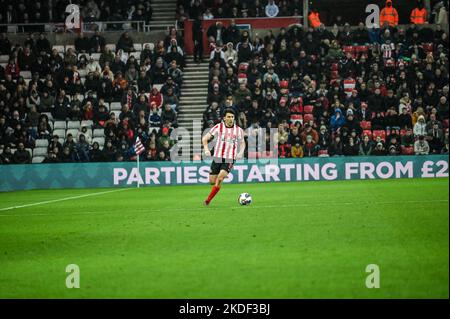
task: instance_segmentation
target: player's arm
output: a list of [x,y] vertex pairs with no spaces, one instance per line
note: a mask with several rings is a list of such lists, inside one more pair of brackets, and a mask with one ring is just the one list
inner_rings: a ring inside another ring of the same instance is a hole
[[208,146],[209,141],[213,138],[213,136],[212,134],[208,132],[202,139],[203,149],[204,147],[204,153],[207,157],[211,156],[211,153]]
[[244,156],[244,155],[246,144],[244,137],[242,135],[242,138],[240,140],[240,144],[239,151],[236,157],[237,157],[238,160],[243,158]]

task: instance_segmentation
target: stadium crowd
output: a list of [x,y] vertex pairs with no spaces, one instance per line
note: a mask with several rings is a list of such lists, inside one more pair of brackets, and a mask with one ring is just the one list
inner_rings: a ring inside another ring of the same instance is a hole
[[[448,34],[438,25],[433,28],[423,25],[412,24],[406,28],[388,24],[368,29],[362,22],[354,29],[345,23],[337,28],[327,29],[320,23],[316,28],[293,25],[274,33],[270,30],[264,35],[239,30],[233,19],[228,27],[216,22],[206,31],[210,47],[210,76],[207,99],[208,107],[202,116],[206,129],[219,122],[223,108],[231,107],[235,110],[238,124],[249,131],[247,139],[258,142],[270,139],[270,128],[277,129],[278,157],[289,157],[422,154],[448,154],[449,101],[448,66]],[[52,46],[43,33],[29,35],[23,44],[11,44],[7,34],[0,34],[0,54],[8,58],[5,66],[0,66],[0,164],[30,163],[36,154],[36,149],[45,146],[45,162],[127,161],[135,159],[133,144],[136,136],[140,136],[146,148],[141,160],[169,160],[174,141],[169,138],[171,129],[177,126],[178,103],[181,90],[185,56],[182,39],[174,28],[165,39],[153,44],[135,44],[129,33],[125,31],[114,46],[107,45],[101,34],[97,32],[89,36],[79,33],[73,45],[60,50]],[[211,2],[215,6],[205,6],[201,1],[181,2],[178,11],[185,6],[191,16],[201,19],[221,7],[221,0]],[[272,156],[267,148],[260,156]],[[242,8],[245,1],[234,1]]]
[[[63,23],[67,16],[66,9],[68,5],[73,4],[78,5],[80,9],[81,19],[85,22],[106,21],[145,21],[147,24],[152,18],[153,11],[150,0],[130,0],[126,1],[116,0],[50,0],[28,1],[22,0],[18,1],[6,0],[0,0],[0,5],[5,9],[0,12],[0,24],[41,24],[50,22],[53,23]],[[27,32],[40,32],[44,31],[44,25],[30,25],[28,26],[21,26],[20,30]],[[121,30],[122,25],[118,24],[109,24],[108,30]],[[5,32],[6,27],[2,27],[1,32]]]
[[[135,156],[133,145],[136,135],[140,136],[147,149],[145,160],[169,160],[169,150],[174,142],[169,137],[170,130],[177,125],[178,102],[182,83],[184,53],[176,32],[171,31],[167,37],[155,44],[149,43],[136,45],[129,33],[125,31],[114,46],[106,45],[103,37],[98,32],[89,37],[79,34],[73,46],[66,46],[64,54],[53,47],[41,32],[36,40],[31,33],[22,45],[11,45],[6,34],[0,36],[0,54],[8,57],[7,65],[0,68],[0,163],[31,163],[31,148],[48,139],[47,149],[45,162],[127,161]],[[54,132],[62,132],[60,137]]]
[[[227,107],[233,107],[236,111],[238,123],[242,128],[249,128],[249,139],[270,141],[270,128],[277,128],[278,157],[293,157],[422,154],[448,154],[449,101],[448,64],[448,35],[438,24],[435,30],[425,25],[411,24],[408,28],[386,25],[369,29],[362,23],[354,30],[347,23],[341,28],[330,31],[321,24],[316,28],[305,29],[298,25],[282,28],[277,36],[270,31],[264,37],[244,31],[239,34],[233,22],[227,27],[218,22],[213,24],[207,31],[212,50],[210,58],[210,80],[208,98],[208,107],[203,116],[205,127],[211,127],[220,120],[220,111]],[[273,156],[268,149],[256,156]]]

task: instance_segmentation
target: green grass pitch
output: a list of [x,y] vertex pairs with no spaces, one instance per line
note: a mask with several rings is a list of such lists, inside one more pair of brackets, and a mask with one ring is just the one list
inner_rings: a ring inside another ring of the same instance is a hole
[[[7,210],[3,208],[111,190],[107,189],[49,190],[0,193],[0,298],[449,298],[449,183],[447,179],[420,179],[224,185],[210,207],[203,207],[202,202],[209,192],[210,186],[146,187]],[[380,271],[380,289],[368,289],[365,285],[367,264],[378,264]],[[67,264],[77,264],[80,269],[80,289],[67,289],[65,283],[68,275],[65,271]],[[254,200],[250,207],[239,207],[236,197],[243,192],[249,192]]]

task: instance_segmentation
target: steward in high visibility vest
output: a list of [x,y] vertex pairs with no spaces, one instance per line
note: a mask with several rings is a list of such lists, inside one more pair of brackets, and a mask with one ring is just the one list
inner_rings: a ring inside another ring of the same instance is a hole
[[386,22],[390,25],[388,26],[394,27],[398,25],[398,14],[397,10],[393,7],[392,2],[392,0],[386,0],[386,6],[381,10],[380,17],[380,27],[384,26]]
[[422,1],[419,0],[418,3],[417,7],[413,9],[410,16],[410,20],[412,24],[421,25],[421,24],[425,24],[427,21],[427,11],[424,6],[422,2]]
[[314,28],[318,28],[320,26],[321,22],[319,17],[319,13],[315,10],[312,10],[308,17],[310,26]]

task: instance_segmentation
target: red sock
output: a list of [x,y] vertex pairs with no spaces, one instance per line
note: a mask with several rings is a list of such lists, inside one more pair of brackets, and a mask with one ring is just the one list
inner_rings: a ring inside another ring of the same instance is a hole
[[221,187],[213,186],[211,191],[206,201],[208,203],[213,199],[215,195],[219,192],[220,188]]

